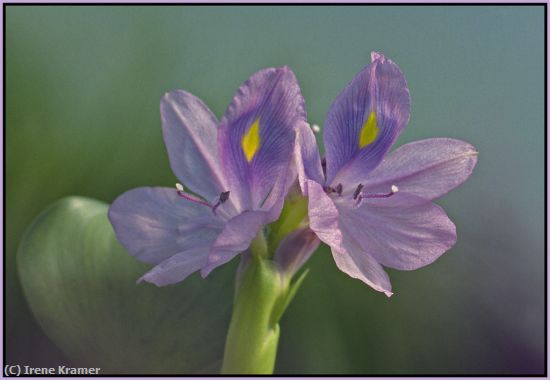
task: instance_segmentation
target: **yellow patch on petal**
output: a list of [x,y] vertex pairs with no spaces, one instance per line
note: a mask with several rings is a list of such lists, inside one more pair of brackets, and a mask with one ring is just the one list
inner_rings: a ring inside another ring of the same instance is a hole
[[368,119],[364,123],[359,136],[359,145],[360,149],[361,149],[370,144],[375,140],[378,134],[379,130],[376,120],[376,115],[373,110],[369,115]]
[[254,156],[257,152],[260,147],[259,121],[259,118],[254,121],[254,122],[250,127],[243,137],[241,141],[241,145],[244,153],[248,162],[251,162]]

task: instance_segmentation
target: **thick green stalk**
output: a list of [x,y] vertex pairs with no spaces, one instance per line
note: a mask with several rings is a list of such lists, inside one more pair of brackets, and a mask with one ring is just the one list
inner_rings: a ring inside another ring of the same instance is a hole
[[270,261],[264,259],[258,255],[252,255],[240,278],[235,300],[233,312],[227,337],[221,374],[273,374],[279,337],[279,329],[278,320],[274,320],[274,316],[279,316],[282,303],[288,290],[288,283],[274,267]]
[[272,374],[274,369],[280,330],[278,322],[299,288],[307,274],[305,270],[297,280],[292,281],[293,272],[286,273],[273,263],[272,251],[262,232],[253,240],[237,274],[236,289],[232,316],[227,336],[221,374]]

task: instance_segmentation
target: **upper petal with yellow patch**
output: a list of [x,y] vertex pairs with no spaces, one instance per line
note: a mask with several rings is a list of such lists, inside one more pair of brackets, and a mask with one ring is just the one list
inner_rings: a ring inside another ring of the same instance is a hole
[[[255,74],[241,86],[220,122],[218,138],[219,157],[233,200],[243,210],[260,209],[278,181],[287,181],[288,165],[292,157],[295,138],[295,130],[301,123],[305,123],[305,115],[304,102],[296,78],[288,67],[263,69]],[[276,193],[285,196],[284,191]],[[269,204],[277,204],[280,202],[269,202]]]
[[324,140],[326,151],[327,173],[327,184],[334,185],[341,183],[348,187],[355,187],[380,163],[383,157],[408,122],[410,111],[410,96],[404,76],[397,65],[379,53],[372,53],[372,62],[367,66],[350,82],[333,103],[328,113],[324,130]]

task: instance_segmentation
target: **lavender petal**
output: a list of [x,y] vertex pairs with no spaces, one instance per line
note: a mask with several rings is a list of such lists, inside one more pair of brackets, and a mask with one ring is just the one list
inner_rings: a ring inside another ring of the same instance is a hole
[[320,241],[312,230],[307,227],[303,227],[294,231],[286,236],[281,242],[274,255],[274,261],[278,264],[281,271],[291,277],[300,269],[318,247],[320,243]]
[[[396,64],[379,53],[372,53],[372,63],[365,67],[346,87],[335,100],[328,112],[324,130],[324,139],[326,151],[327,167],[327,184],[334,187],[339,183],[355,188],[365,178],[367,174],[377,166],[408,122],[410,113],[410,94],[404,76]],[[360,145],[360,135],[364,125],[373,111],[376,116],[377,132],[373,141],[362,147]]]
[[341,252],[332,247],[332,255],[338,268],[349,276],[360,280],[374,289],[385,294],[388,298],[393,295],[389,277],[382,267],[372,256],[367,253],[357,244],[347,239],[345,244],[346,250]]
[[308,124],[301,124],[297,130],[295,152],[296,167],[297,167],[299,183],[303,194],[307,197],[307,187],[305,183],[307,179],[309,179],[321,184],[324,184],[324,179],[319,152],[314,134]]
[[321,185],[314,181],[306,180],[307,191],[309,195],[308,204],[308,214],[310,222],[310,228],[316,233],[320,240],[332,247],[336,248],[340,251],[345,250],[342,246],[343,240],[342,232],[339,225],[339,212],[332,200],[324,191]]
[[217,121],[215,117],[203,102],[191,94],[181,90],[178,90],[165,94],[161,100],[161,114],[163,135],[168,152],[170,163],[173,171],[180,181],[194,192],[208,200],[212,199],[227,189],[222,171],[219,164],[217,145]]
[[376,290],[383,292],[388,296],[392,296],[391,289],[391,284],[388,276],[383,269],[371,255],[363,250],[340,225],[341,214],[331,199],[324,191],[320,184],[308,180],[306,183],[308,187],[309,197],[309,209],[310,227],[317,235],[320,239],[331,247],[333,257],[339,269],[354,278],[359,279]]
[[[295,76],[288,67],[264,69],[254,74],[240,87],[221,120],[218,138],[219,155],[233,196],[241,210],[258,209],[272,190],[275,182],[282,179],[281,173],[286,170],[288,162],[292,159],[296,125],[305,121],[304,102]],[[243,147],[243,138],[253,131],[255,124],[260,143],[252,144],[247,156]]]
[[175,189],[155,187],[145,187],[131,190],[124,193],[115,200],[109,209],[108,215],[118,239],[131,255],[146,263],[157,264],[180,252],[201,247],[208,249],[222,230],[223,222],[218,218],[214,216],[210,208],[183,198],[179,197]]
[[375,193],[386,192],[394,185],[398,186],[400,192],[406,192],[430,200],[435,199],[447,193],[461,184],[470,176],[477,162],[477,151],[473,146],[463,141],[447,138],[433,138],[410,143],[400,147],[386,156],[381,164],[367,176],[364,182],[365,191]]
[[361,249],[373,256],[379,263],[387,267],[403,270],[412,270],[422,267],[431,263],[452,247],[456,241],[456,229],[442,208],[422,198],[409,194],[399,192],[388,198],[364,199],[359,207],[339,206],[340,220],[342,227],[359,245]]
[[268,213],[261,211],[246,211],[227,221],[224,228],[215,241],[210,249],[207,262],[201,270],[201,274],[204,278],[214,269],[230,260],[240,253],[245,251],[261,229],[265,223]]
[[161,262],[141,277],[137,282],[146,281],[160,287],[180,282],[194,272],[198,271],[206,263],[208,256],[208,247],[202,248],[190,249],[186,251],[176,254]]
[[293,185],[296,183],[297,171],[292,159],[287,162],[287,168],[279,174],[279,178],[277,178],[274,185],[262,206],[261,210],[268,212],[265,223],[268,224],[278,219],[285,202],[285,198]]

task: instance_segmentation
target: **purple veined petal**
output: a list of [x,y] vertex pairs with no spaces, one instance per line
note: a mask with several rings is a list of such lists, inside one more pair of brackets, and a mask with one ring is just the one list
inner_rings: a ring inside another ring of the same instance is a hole
[[431,263],[454,245],[456,241],[456,228],[442,208],[422,198],[410,194],[399,192],[388,198],[364,199],[359,207],[337,206],[341,216],[340,222],[343,228],[362,248],[384,266],[401,270],[412,270],[422,267]]
[[297,175],[297,171],[293,160],[289,160],[287,163],[287,168],[279,174],[282,179],[277,179],[272,189],[261,208],[262,210],[267,212],[266,224],[270,223],[278,219],[284,204],[285,198],[293,184],[295,184]]
[[385,294],[388,297],[393,296],[391,284],[389,277],[382,267],[372,256],[367,253],[357,244],[346,238],[344,245],[346,249],[344,253],[332,248],[332,255],[338,268],[349,276],[360,280],[374,289]]
[[307,123],[303,123],[297,128],[295,151],[295,159],[300,187],[304,196],[308,196],[307,191],[306,180],[309,179],[321,184],[324,184],[324,178],[319,151],[314,134],[310,127]]
[[274,260],[278,265],[281,271],[286,275],[292,277],[303,265],[318,247],[320,243],[320,241],[315,233],[309,227],[304,227],[294,231],[286,236],[281,242],[274,255]]
[[380,165],[368,175],[363,184],[365,191],[376,193],[387,191],[393,185],[398,186],[400,192],[412,194],[430,200],[440,197],[463,183],[471,174],[477,162],[478,153],[473,146],[463,141],[447,138],[434,138],[418,141],[403,145],[386,156]]
[[321,241],[332,247],[334,247],[339,251],[345,250],[342,246],[343,238],[339,223],[339,212],[333,201],[325,192],[320,184],[311,180],[306,180],[306,184],[308,195],[308,214],[310,222],[310,227],[317,235]]
[[118,240],[128,251],[133,256],[144,263],[157,264],[167,259],[176,253],[195,248],[203,248],[208,249],[223,229],[224,223],[212,213],[211,208],[182,198],[177,195],[176,189],[155,187],[145,187],[131,190],[124,193],[117,198],[110,207],[108,215]]
[[207,261],[209,249],[209,247],[201,248],[191,249],[174,255],[163,261],[142,276],[137,282],[145,281],[156,285],[157,286],[164,286],[177,283],[183,280],[194,272],[198,271],[204,266]]
[[204,278],[214,269],[230,260],[240,253],[248,249],[251,243],[263,226],[267,217],[267,213],[263,211],[246,211],[227,221],[223,230],[217,238],[211,248],[208,257],[207,263],[201,270],[201,274]]
[[217,144],[217,119],[203,102],[191,94],[181,90],[177,90],[165,94],[161,100],[161,117],[163,134],[173,172],[182,183],[194,192],[200,195],[209,201],[216,197],[222,192],[228,190],[219,163]]
[[372,52],[372,63],[365,67],[346,87],[335,100],[328,112],[324,130],[324,141],[326,150],[327,172],[327,184],[334,187],[339,183],[355,188],[381,161],[386,153],[408,122],[410,113],[410,95],[404,76],[396,64],[381,54]]
[[285,179],[279,174],[286,169],[288,161],[292,159],[296,125],[306,120],[304,102],[297,81],[292,71],[288,67],[264,69],[251,76],[240,88],[225,113],[220,123],[218,139],[219,156],[231,191],[231,195],[240,207],[240,211],[258,209],[271,191],[277,180]]
[[392,295],[389,277],[378,262],[358,245],[345,230],[341,229],[340,224],[341,216],[339,210],[331,199],[324,191],[321,185],[311,180],[307,180],[306,184],[308,188],[309,198],[309,209],[310,227],[317,235],[320,239],[331,247],[332,251],[333,257],[339,269],[354,278],[359,279],[376,290],[383,292],[388,296]]

